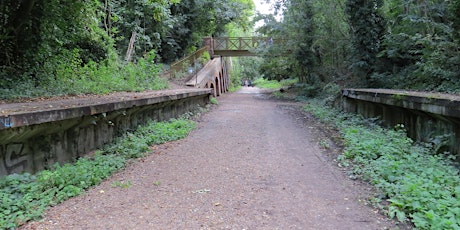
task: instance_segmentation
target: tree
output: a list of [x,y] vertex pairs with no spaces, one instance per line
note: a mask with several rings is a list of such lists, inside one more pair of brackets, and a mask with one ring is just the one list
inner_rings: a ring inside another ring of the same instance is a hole
[[157,1],[149,0],[112,0],[104,5],[110,8],[105,11],[111,15],[103,17],[111,19],[105,25],[109,24],[111,28],[107,27],[107,33],[112,35],[116,42],[117,49],[120,56],[124,55],[130,44],[132,38],[134,34],[134,60],[141,57],[150,50],[155,50],[160,51],[163,37],[166,37],[167,30],[173,26],[173,22],[170,8],[179,3],[179,1],[155,0]]
[[25,37],[21,36],[30,29],[32,13],[36,3],[36,0],[29,0],[25,1],[2,1],[0,4],[0,21],[0,27],[1,31],[0,40],[0,47],[1,51],[0,56],[0,65],[4,66],[13,64],[17,58],[21,56],[21,51],[19,47],[26,45]]
[[350,41],[350,28],[345,10],[345,4],[346,0],[325,0],[321,1],[313,1],[314,15],[313,19],[315,27],[314,40],[312,49],[317,57],[317,71],[323,82],[336,81],[342,76],[347,74],[351,50]]
[[[136,80],[130,75],[138,71],[148,75],[148,70],[155,69],[151,62],[145,62],[155,57],[155,61],[171,62],[201,46],[202,37],[217,34],[224,34],[227,24],[231,23],[249,28],[249,20],[253,7],[252,1],[248,0],[215,1],[207,0],[85,0],[78,1],[60,0],[26,0],[20,1],[6,0],[0,2],[0,97],[11,94],[15,90],[19,95],[41,93],[63,93],[92,92],[91,87],[107,91],[98,85],[126,70],[129,77],[122,77],[121,81],[137,89]],[[142,75],[135,78],[142,81],[151,77]],[[126,89],[120,85],[114,85],[117,90]],[[97,85],[88,86],[85,81],[92,82]],[[76,84],[81,84],[81,90],[76,90]],[[21,87],[35,90],[20,90]],[[126,56],[127,63],[121,60]]]
[[384,12],[388,22],[388,31],[385,36],[382,45],[379,62],[372,76],[372,80],[377,87],[387,87],[425,90],[448,91],[452,92],[457,91],[460,85],[457,83],[459,79],[459,54],[458,56],[459,44],[454,40],[457,33],[455,29],[455,1],[451,6],[452,11],[448,11],[449,7],[448,2],[440,0],[426,0],[412,1],[394,0],[387,2]]
[[345,11],[349,18],[350,27],[351,29],[353,49],[352,53],[353,57],[353,61],[351,65],[353,72],[357,77],[356,84],[364,83],[366,86],[369,82],[369,78],[375,68],[378,53],[381,51],[382,40],[385,32],[385,21],[380,12],[383,4],[383,0],[347,0]]
[[315,27],[313,19],[314,15],[312,1],[296,0],[291,0],[283,2],[284,9],[282,22],[277,22],[273,15],[263,16],[259,15],[256,19],[265,21],[265,25],[257,31],[271,37],[283,41],[268,48],[265,54],[265,62],[262,66],[262,72],[267,78],[279,80],[292,77],[298,78],[300,82],[311,84],[316,84],[318,79],[315,71],[317,58],[312,50],[314,39]]

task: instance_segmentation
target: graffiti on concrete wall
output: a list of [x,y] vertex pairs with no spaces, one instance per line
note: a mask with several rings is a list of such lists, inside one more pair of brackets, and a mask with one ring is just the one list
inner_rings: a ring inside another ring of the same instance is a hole
[[24,143],[12,143],[5,145],[0,145],[0,157],[1,155],[0,164],[0,175],[6,175],[14,173],[18,173],[23,172],[26,168],[28,161],[28,157],[26,153],[24,153]]
[[0,127],[5,127],[10,128],[12,126],[11,121],[12,120],[8,117],[0,117]]

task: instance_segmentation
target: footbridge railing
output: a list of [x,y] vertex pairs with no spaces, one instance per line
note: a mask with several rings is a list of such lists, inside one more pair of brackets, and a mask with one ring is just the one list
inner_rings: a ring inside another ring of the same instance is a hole
[[[257,56],[257,50],[266,48],[271,45],[281,42],[283,41],[280,39],[273,39],[269,37],[207,37],[203,39],[204,47],[190,55],[179,60],[171,65],[170,73],[172,78],[181,78],[185,76],[191,76],[187,78],[186,85],[197,88],[209,88],[213,89],[213,95],[218,96],[228,90],[230,81],[229,76],[229,72],[231,68],[231,60],[226,57],[239,56]],[[212,60],[207,63],[199,62],[207,51]]]
[[270,45],[277,42],[278,40],[267,37],[206,37],[204,39],[204,43],[212,57],[213,55],[222,56],[257,56],[255,50],[266,45]]
[[195,52],[171,64],[170,70],[171,78],[180,78],[184,76],[195,74],[206,64],[199,61],[207,50],[211,58],[215,56],[229,57],[234,56],[257,56],[256,50],[268,45],[276,44],[283,41],[280,39],[273,39],[269,37],[205,37],[203,40],[204,46]]

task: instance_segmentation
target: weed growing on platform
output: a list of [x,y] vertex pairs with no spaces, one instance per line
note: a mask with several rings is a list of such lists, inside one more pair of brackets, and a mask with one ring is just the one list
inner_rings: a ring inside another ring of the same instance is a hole
[[[168,122],[150,122],[148,125],[140,127],[137,131],[127,134],[117,140],[114,144],[96,152],[92,158],[80,158],[75,163],[61,165],[55,164],[51,170],[45,170],[33,175],[27,173],[10,175],[0,179],[0,229],[13,229],[29,221],[42,217],[44,211],[49,207],[58,204],[71,197],[77,196],[92,186],[96,185],[118,170],[124,168],[128,160],[145,156],[150,151],[149,146],[176,140],[186,137],[189,132],[196,127],[194,121],[182,119],[173,119]],[[125,188],[130,186],[131,182],[114,182],[113,186]]]
[[323,122],[334,125],[339,129],[343,139],[345,148],[343,154],[338,157],[341,166],[350,168],[349,174],[350,178],[359,178],[368,181],[378,189],[380,195],[374,198],[377,206],[384,207],[378,202],[385,200],[390,204],[383,210],[392,218],[396,218],[400,221],[410,221],[419,229],[460,229],[460,175],[452,160],[435,154],[432,148],[426,144],[414,143],[406,134],[402,126],[398,126],[394,129],[384,129],[373,121],[325,107],[319,103],[312,102],[306,106],[306,110],[313,114]]

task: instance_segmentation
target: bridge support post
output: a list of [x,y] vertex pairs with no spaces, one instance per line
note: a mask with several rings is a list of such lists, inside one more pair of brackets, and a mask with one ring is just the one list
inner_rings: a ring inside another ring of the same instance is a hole
[[214,49],[213,38],[211,37],[204,37],[203,40],[204,45],[207,49],[209,53],[211,58],[213,58],[214,54]]

